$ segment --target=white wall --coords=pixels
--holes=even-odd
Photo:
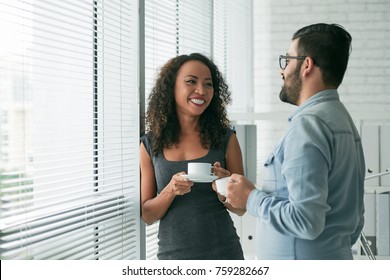
[[[352,35],[352,52],[348,69],[343,83],[340,89],[341,97],[349,109],[353,110],[372,111],[382,110],[390,113],[390,96],[386,83],[390,74],[389,64],[390,60],[390,0],[281,0],[277,1],[265,0],[263,1],[254,1],[254,39],[255,83],[255,95],[258,96],[256,104],[259,111],[270,109],[282,109],[287,106],[279,101],[277,93],[279,92],[281,82],[278,63],[278,55],[286,52],[290,44],[293,33],[302,26],[319,22],[338,23],[344,26]]]

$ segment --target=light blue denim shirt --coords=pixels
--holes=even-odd
[[[286,132],[265,163],[265,176],[263,186],[252,191],[247,201],[247,211],[257,217],[257,258],[262,259],[352,259],[351,247],[356,242],[364,224],[364,206],[363,202],[365,165],[361,139],[351,117],[342,103],[336,90],[325,90],[314,95],[300,106],[289,119],[289,126]]]

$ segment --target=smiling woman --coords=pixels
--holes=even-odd
[[[229,203],[222,203],[227,199],[216,192],[215,185],[210,182],[194,182],[183,176],[187,171],[187,164],[191,162],[205,162],[213,165],[213,171],[220,177],[233,173],[243,174],[243,165],[241,152],[236,135],[229,125],[225,106],[230,102],[230,92],[216,65],[208,58],[198,53],[187,55],[181,55],[169,60],[162,68],[150,95],[146,121],[148,132],[141,139],[140,153],[141,181],[141,198],[142,218],[148,225],[159,220],[159,242],[158,259],[243,259],[243,254],[237,233],[227,209],[241,216],[246,210],[233,208]]]

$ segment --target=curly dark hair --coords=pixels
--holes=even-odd
[[[154,86],[148,99],[148,108],[146,114],[146,130],[151,139],[151,147],[155,156],[165,148],[170,148],[179,142],[179,136],[181,130],[177,115],[174,91],[177,74],[181,66],[188,61],[198,61],[204,64],[210,69],[214,91],[214,95],[209,105],[200,117],[200,134],[202,146],[206,148],[220,148],[222,144],[222,140],[227,128],[230,128],[230,122],[227,117],[226,105],[231,104],[231,94],[224,80],[222,75],[212,60],[201,54],[197,53],[193,53],[188,55],[179,55],[169,60],[161,69]]]

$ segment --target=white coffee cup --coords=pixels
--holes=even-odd
[[[222,195],[226,196],[227,186],[230,179],[230,177],[225,177],[215,180],[216,185],[218,193],[220,193]]]
[[[213,166],[209,163],[191,162],[192,163],[188,163],[188,175],[195,176],[208,176],[212,175],[211,169],[212,167]]]

